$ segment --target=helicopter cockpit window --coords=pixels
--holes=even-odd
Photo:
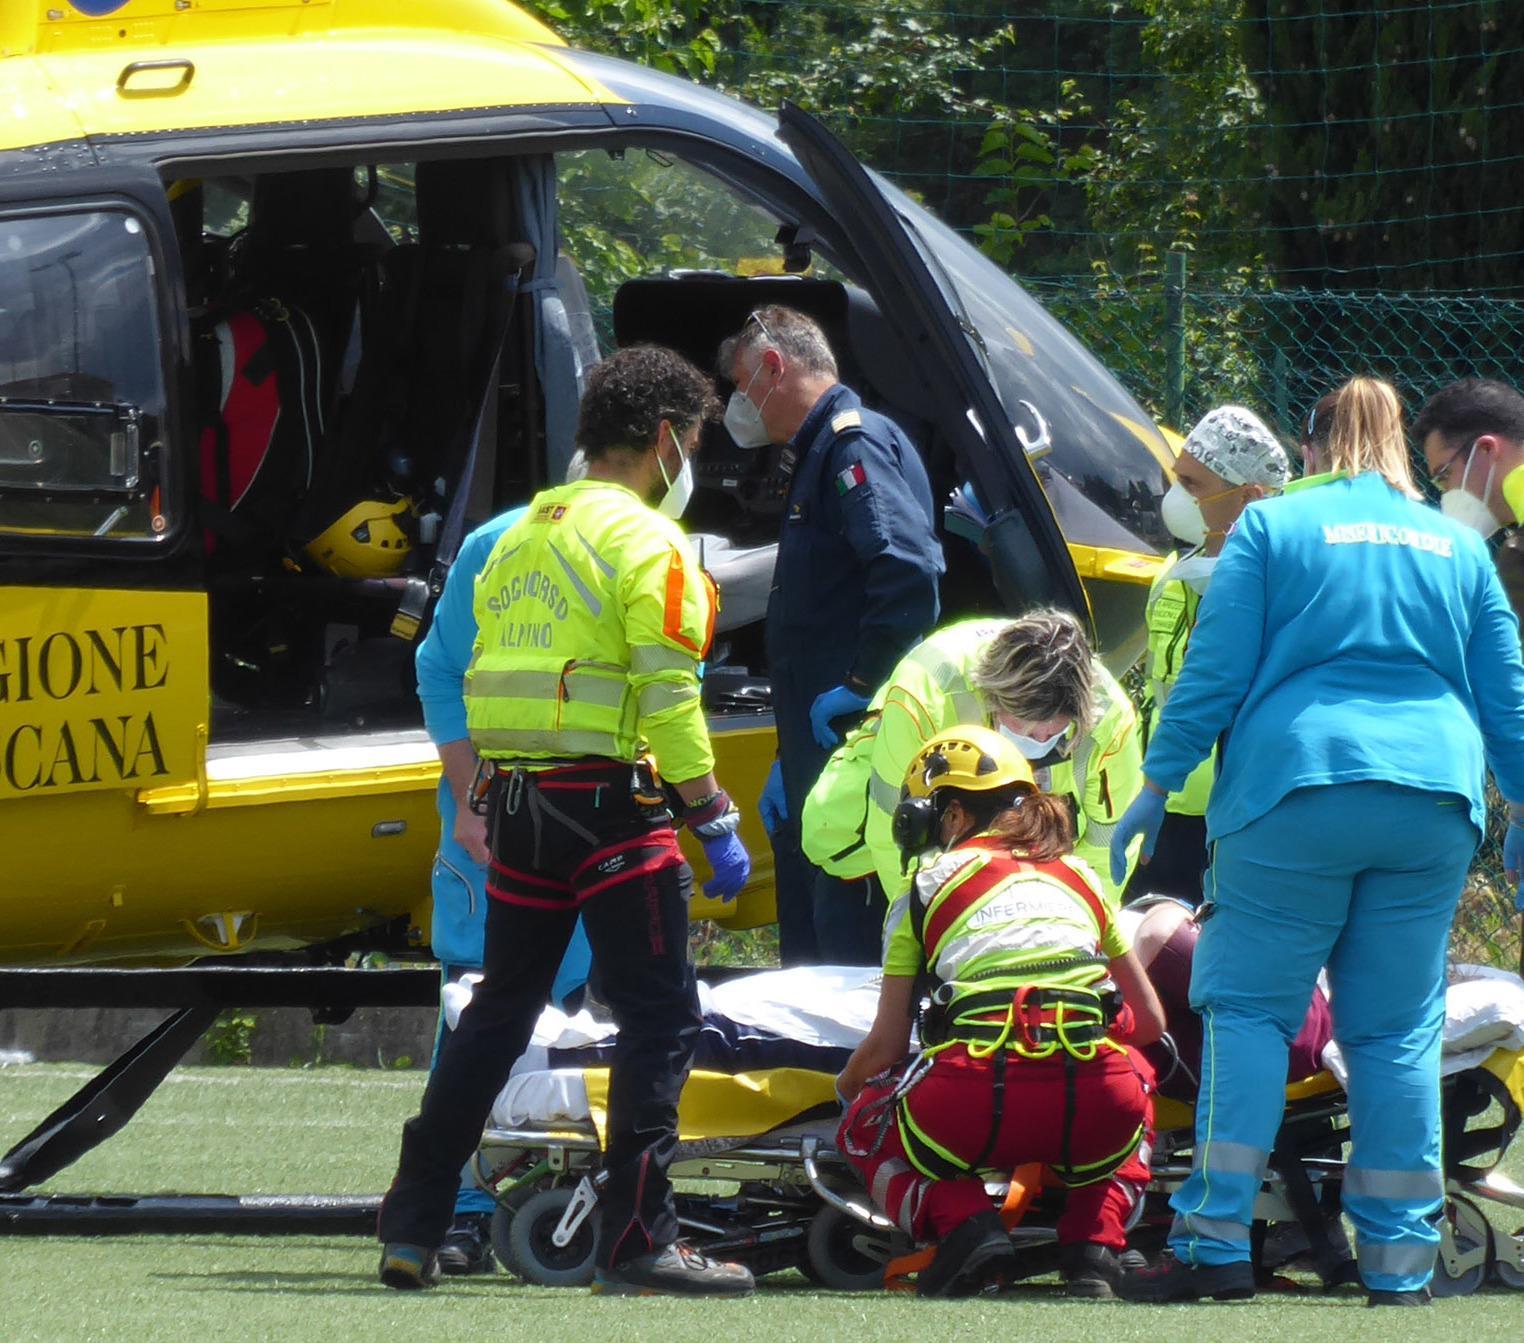
[[[1070,542],[1144,552],[1171,546],[1158,513],[1165,482],[1161,442],[1145,411],[1126,395],[1094,359],[1028,292],[970,244],[880,179],[883,188],[962,324],[977,358],[989,375]]]
[[[0,219],[0,474],[0,533],[154,541],[168,532],[161,505],[162,439],[166,406],[152,258],[143,224],[125,211],[101,210]]]
[[[741,195],[712,174],[664,151],[634,148],[611,152],[600,149],[557,154],[561,244],[587,287],[593,315],[605,347],[612,343],[611,314],[615,292],[628,280],[706,272],[734,276],[783,274],[784,253],[777,240],[779,220]],[[818,278],[842,278],[816,259],[810,274]]]

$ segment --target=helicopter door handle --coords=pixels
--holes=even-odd
[[[157,60],[133,61],[123,67],[116,82],[116,92],[123,97],[143,97],[174,96],[188,88],[195,74],[194,62],[184,58],[170,58]],[[179,80],[174,83],[152,83],[145,87],[129,87],[137,75],[160,71],[179,71]]]
[[[1021,400],[1017,403],[1027,412],[1035,423],[1035,432],[1031,433],[1019,423],[1013,423],[1013,428],[1024,451],[1030,461],[1037,461],[1051,453],[1053,447],[1050,427],[1046,419],[1034,404],[1027,400]]]

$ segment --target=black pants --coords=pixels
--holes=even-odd
[[[678,1227],[667,1171],[676,1145],[676,1107],[700,1026],[694,977],[687,953],[688,917],[680,854],[666,809],[640,807],[631,796],[631,768],[611,762],[592,763],[495,785],[483,980],[440,1052],[418,1115],[404,1125],[399,1170],[380,1212],[379,1239],[437,1247],[450,1225],[460,1169],[478,1143],[492,1104],[527,1045],[580,910],[599,972],[600,990],[619,1028],[611,1069],[606,1168],[610,1179],[600,1195],[599,1262],[607,1267],[675,1241]]]
[[[1138,863],[1124,893],[1124,904],[1151,894],[1174,896],[1198,907],[1203,898],[1203,879],[1208,863],[1205,817],[1170,812],[1166,814],[1157,839],[1153,856],[1147,864]]]

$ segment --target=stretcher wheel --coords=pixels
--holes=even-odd
[[[1430,1288],[1433,1297],[1447,1297],[1469,1295],[1477,1291],[1486,1279],[1489,1266],[1492,1229],[1482,1212],[1471,1201],[1453,1196],[1446,1204],[1444,1221],[1441,1227],[1441,1241]]]
[[[530,1185],[513,1190],[497,1202],[492,1214],[490,1226],[490,1237],[494,1253],[501,1264],[508,1264],[510,1231],[513,1220],[523,1205],[539,1191],[534,1186]]]
[[[1494,1274],[1499,1284],[1512,1290],[1524,1290],[1524,1226],[1511,1235],[1501,1232],[1495,1232],[1494,1247],[1495,1255],[1493,1267]]]
[[[875,1291],[883,1288],[885,1264],[909,1246],[905,1238],[869,1227],[828,1204],[819,1209],[811,1220],[806,1243],[805,1275],[830,1290],[852,1292]]]
[[[515,1213],[504,1212],[508,1231],[500,1254],[504,1267],[527,1282],[552,1287],[585,1287],[593,1282],[596,1244],[596,1211],[584,1220],[567,1246],[557,1248],[551,1238],[575,1192],[574,1184],[535,1191]],[[494,1234],[494,1250],[499,1248]]]

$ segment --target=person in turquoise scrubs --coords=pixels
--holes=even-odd
[[[1328,442],[1328,472],[1290,485],[1281,497],[1250,504],[1224,548],[1200,611],[1188,659],[1145,753],[1145,788],[1113,832],[1114,865],[1139,835],[1150,853],[1170,794],[1219,741],[1219,772],[1206,817],[1213,858],[1190,994],[1205,1036],[1193,1172],[1174,1198],[1169,1255],[1122,1280],[1121,1296],[1155,1302],[1252,1296],[1250,1233],[1254,1202],[1282,1116],[1288,1045],[1300,1026],[1320,968],[1327,966],[1335,1034],[1348,1064],[1352,1150],[1343,1188],[1344,1209],[1356,1228],[1359,1269],[1372,1305],[1425,1304],[1439,1235],[1433,1220],[1444,1199],[1439,1116],[1439,1067],[1448,929],[1484,824],[1485,765],[1510,803],[1524,802],[1524,674],[1516,623],[1480,536],[1426,504],[1412,479],[1398,398],[1386,383],[1359,377],[1339,390]],[[1504,866],[1517,871],[1524,848],[1524,822],[1509,827]]]

